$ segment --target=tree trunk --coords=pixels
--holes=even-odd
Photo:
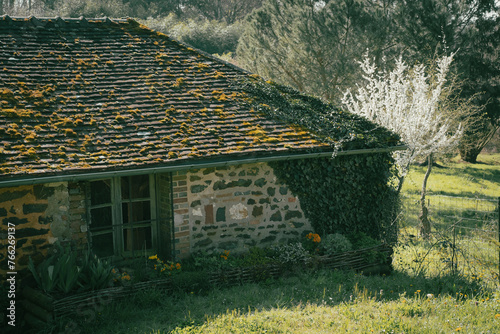
[[[480,149],[476,147],[468,147],[466,148],[460,148],[459,150],[461,158],[463,161],[471,163],[477,163],[477,158],[480,153],[482,149],[482,146]]]
[[[469,136],[464,136],[459,147],[459,152],[462,160],[471,163],[477,163],[477,158],[482,150],[488,143],[495,134],[500,127],[500,125],[494,125],[488,124],[486,129],[480,132],[478,131]]]
[[[432,169],[433,163],[432,152],[428,157],[428,161],[426,174],[425,174],[422,186],[421,197],[420,201],[421,205],[421,212],[419,216],[419,219],[421,223],[421,228],[420,233],[423,238],[427,238],[430,236],[431,228],[430,221],[428,217],[428,209],[425,201],[426,189],[427,181],[430,175]]]

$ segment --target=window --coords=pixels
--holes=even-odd
[[[90,220],[89,227],[91,246],[95,254],[101,257],[120,257],[124,258],[153,253],[157,249],[158,223],[156,217],[155,187],[153,175],[139,175],[135,176],[128,176],[105,179],[88,182],[87,194],[89,203],[88,207]]]

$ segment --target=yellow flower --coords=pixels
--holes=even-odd
[[[149,257],[150,260],[158,260],[158,258],[157,254],[154,255]]]
[[[500,314],[496,314],[495,317],[496,319],[500,318]]]

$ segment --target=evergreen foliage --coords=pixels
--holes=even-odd
[[[396,192],[390,181],[393,177],[392,158],[389,152],[369,155],[339,156],[335,158],[322,158],[275,162],[271,163],[278,180],[286,183],[292,192],[300,199],[302,208],[306,216],[310,220],[315,231],[321,235],[336,233],[347,235],[358,232],[362,232],[375,239],[390,243],[396,241],[396,227],[394,223],[395,214],[399,205],[399,200]]]
[[[356,62],[368,48],[381,59],[382,55],[390,52],[391,47],[387,47],[389,37],[387,12],[381,4],[386,2],[349,0],[331,1],[288,0],[271,0],[264,3],[261,8],[251,13],[247,18],[247,25],[238,45],[237,58],[245,68],[260,75],[294,87],[300,91],[319,96],[329,101],[338,102],[340,91],[352,86],[358,79],[359,70]]]

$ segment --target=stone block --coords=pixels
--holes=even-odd
[[[302,212],[297,210],[290,210],[285,213],[285,220],[289,220],[295,218],[302,218],[303,216]]]
[[[200,184],[198,185],[192,185],[190,188],[191,193],[193,193],[194,194],[203,192],[203,191],[209,186]]]
[[[23,214],[39,213],[46,212],[44,211],[48,208],[48,204],[47,204],[27,203],[28,204],[24,203],[26,204],[23,204]]]
[[[271,215],[270,220],[270,221],[274,221],[276,222],[281,221],[283,220],[282,215],[280,211],[277,211]]]
[[[205,247],[211,245],[213,242],[211,238],[205,238],[205,239],[198,241],[194,244],[195,249],[196,248]]]
[[[258,187],[262,187],[267,184],[267,180],[264,178],[259,178],[261,179],[257,179],[254,183],[254,185]]]
[[[28,190],[17,190],[13,191],[10,191],[0,192],[0,203],[1,203],[12,201],[21,198],[30,193],[30,191]]]
[[[216,215],[216,222],[225,222],[226,220],[226,208],[224,207],[219,207],[221,208],[217,208]]]

